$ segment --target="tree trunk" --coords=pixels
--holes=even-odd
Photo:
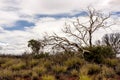
[[[89,46],[92,47],[92,35],[90,30],[89,33]]]

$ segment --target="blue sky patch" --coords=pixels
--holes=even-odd
[[[116,15],[120,17],[120,11],[116,12],[113,12],[112,15]]]
[[[25,27],[30,27],[36,25],[34,23],[23,20],[18,20],[20,21],[16,21],[14,25],[15,26],[10,26],[9,28],[7,25],[5,29],[8,30],[24,30]]]
[[[72,15],[68,13],[58,14],[52,15],[44,14],[40,14],[36,15],[36,18],[41,18],[48,17],[52,17],[57,19],[64,18],[70,18],[75,17],[84,16],[88,14],[84,11],[83,11],[81,12],[80,12],[76,14]]]

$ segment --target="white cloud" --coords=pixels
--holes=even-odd
[[[72,20],[75,18],[70,19],[72,18],[64,18],[60,19],[50,18],[43,18],[41,19],[35,23],[35,26],[34,26],[30,28],[31,27],[25,27],[27,28],[23,31],[16,30],[14,31],[9,31],[3,30],[3,31],[0,35],[0,41],[4,43],[1,43],[0,45],[1,46],[3,47],[2,50],[0,50],[1,53],[11,53],[18,54],[18,53],[20,54],[24,52],[26,50],[28,50],[27,45],[27,41],[34,38],[34,39],[38,39],[43,37],[44,36],[44,32],[46,32],[50,35],[54,32],[61,36],[66,36],[62,33],[61,28],[65,27],[64,26],[64,22],[69,21],[67,20]],[[94,35],[94,40],[96,40],[101,39],[101,38],[105,33],[109,33],[116,30],[120,31],[120,28],[117,26],[119,25],[111,27],[113,29],[111,30],[112,29],[107,29],[106,31],[101,29],[101,30],[96,32]],[[85,21],[83,20],[87,20],[85,18],[81,17],[80,16],[80,20]],[[4,46],[2,45],[1,44],[4,44]]]
[[[19,18],[17,14],[13,12],[9,12],[8,14],[8,12],[0,11],[0,24],[1,26],[6,25],[12,26],[13,25],[13,21],[14,22],[17,20],[19,20]]]
[[[118,0],[83,0],[85,1],[77,0],[72,1],[68,0],[51,0],[53,1],[47,0],[0,0],[0,25],[4,24],[5,25],[14,25],[14,23],[15,21],[23,19],[23,20],[34,21],[34,16],[37,14],[46,14],[50,15],[63,13],[74,14],[75,14],[82,10],[86,9],[86,7],[91,6],[92,6],[97,9],[101,9],[107,11],[119,11],[120,5],[119,6],[120,1]]]
[[[68,13],[72,13],[70,12],[74,13],[75,11],[79,11],[86,8],[86,7],[91,6],[95,7],[97,9],[101,9],[109,11],[110,10],[114,10],[112,11],[116,10],[119,10],[120,4],[119,6],[120,1],[118,0],[83,0],[85,1],[77,0],[72,1],[68,0],[58,0],[60,1],[56,0],[51,0],[53,1],[47,0],[34,0],[36,1],[30,0],[21,0],[21,4],[20,5],[21,11],[25,13],[30,15],[37,14],[53,14]]]
[[[70,12],[74,13],[76,11],[80,11],[81,9],[85,9],[87,7],[91,5],[95,5],[99,4],[100,1],[92,0],[93,1],[87,0],[82,1],[80,0],[76,0],[72,1],[68,0],[58,0],[60,1],[54,0],[51,1],[47,0],[34,0],[36,1],[30,0],[22,0],[21,5],[21,11],[27,14],[33,15],[34,14],[53,14],[68,13],[72,13]]]

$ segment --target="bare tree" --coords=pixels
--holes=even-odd
[[[49,37],[49,41],[50,41],[48,45],[53,45],[52,48],[53,49],[60,49],[65,51],[66,52],[74,51],[75,52],[79,50],[80,51],[82,51],[82,47],[81,49],[80,45],[76,44],[78,43],[72,42],[68,39],[65,37],[60,37],[56,34],[54,34],[54,35]]]
[[[104,15],[104,14],[100,12],[95,10],[96,9],[90,8],[87,9],[89,10],[85,13],[88,15],[84,16],[89,20],[87,22],[83,23],[81,22],[83,21],[78,18],[77,17],[76,21],[71,21],[72,24],[69,24],[65,23],[65,29],[63,29],[63,32],[67,34],[71,37],[73,37],[77,42],[78,40],[78,44],[79,44],[91,47],[93,46],[92,41],[93,37],[93,33],[97,30],[99,30],[101,28],[107,28],[114,24],[111,24],[107,23],[108,19],[110,18],[110,14],[106,15]]]
[[[103,43],[108,46],[111,46],[115,52],[115,53],[119,53],[120,51],[120,33],[112,33],[110,34],[105,34],[102,39]]]

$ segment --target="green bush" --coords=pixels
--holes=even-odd
[[[116,56],[113,51],[111,47],[105,46],[95,46],[91,47],[85,48],[86,49],[91,52],[84,53],[84,56],[85,60],[90,61],[88,62],[92,62],[99,63],[97,64],[103,63],[105,58],[114,58]]]
[[[54,76],[50,75],[43,75],[42,78],[42,80],[56,80]]]

